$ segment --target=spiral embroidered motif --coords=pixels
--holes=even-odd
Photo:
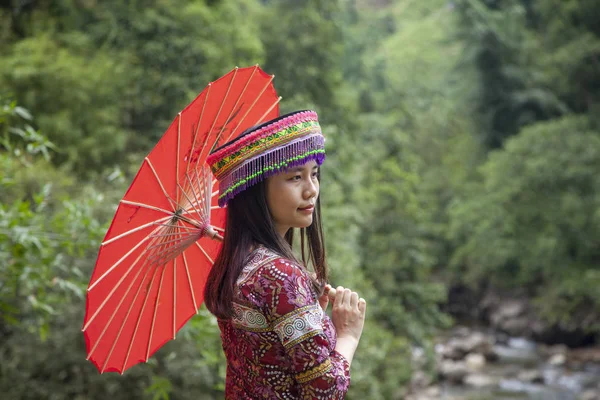
[[[233,303],[233,311],[234,315],[232,319],[233,324],[239,327],[246,329],[255,331],[266,330],[268,329],[268,324],[266,319],[264,315],[257,310],[245,306],[238,303]]]
[[[314,336],[322,332],[322,325],[321,321],[323,316],[321,307],[316,304],[300,308],[284,316],[274,323],[273,329],[277,333],[285,347],[290,347],[306,338]]]

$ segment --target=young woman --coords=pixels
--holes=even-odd
[[[205,301],[208,308],[218,318],[224,350],[227,360],[226,399],[342,399],[347,392],[350,380],[350,366],[363,329],[366,304],[355,292],[339,286],[335,292],[330,319],[324,312],[328,304],[327,268],[321,223],[319,195],[319,168],[325,157],[324,142],[315,111],[300,111],[285,115],[250,129],[236,139],[213,151],[208,162],[219,183],[219,205],[228,209],[223,245],[211,271],[205,289]],[[297,259],[292,250],[294,228],[300,228],[301,260]]]

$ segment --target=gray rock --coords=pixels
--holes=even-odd
[[[560,366],[565,364],[566,362],[566,354],[560,353],[551,356],[548,362],[551,365],[556,366]]]
[[[485,366],[486,362],[486,358],[481,354],[475,353],[470,353],[472,354],[468,354],[465,360],[467,367],[470,371],[477,372],[481,371]]]
[[[583,400],[600,400],[600,390],[587,390],[581,395],[580,399]]]
[[[505,319],[499,324],[498,328],[502,330],[510,335],[515,336],[519,336],[527,334],[529,327],[530,321],[528,317],[522,316],[523,317],[509,318]]]
[[[452,383],[459,384],[463,382],[468,373],[467,367],[465,363],[460,361],[456,362],[449,360],[444,360],[438,367],[441,376],[448,381]]]
[[[425,373],[424,371],[419,370],[412,374],[411,379],[411,383],[410,385],[412,390],[415,391],[420,390],[427,387],[432,383],[432,379],[430,375]]]
[[[438,386],[432,386],[420,391],[406,396],[404,400],[436,400],[440,398],[441,392]]]
[[[542,352],[545,356],[550,357],[557,354],[567,354],[568,352],[568,347],[562,344],[557,344],[559,345],[549,345],[541,347]]]
[[[543,384],[544,382],[544,377],[541,371],[535,370],[524,370],[519,373],[517,377],[518,380],[529,383],[538,383]]]
[[[494,377],[482,374],[474,374],[466,376],[464,383],[468,386],[479,389],[487,389],[497,387],[499,383],[498,379]]]
[[[497,308],[492,313],[490,317],[492,324],[496,325],[503,320],[514,318],[524,315],[527,309],[526,302],[522,300],[513,299],[509,299],[501,302]]]

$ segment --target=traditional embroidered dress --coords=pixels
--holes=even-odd
[[[260,247],[251,254],[237,282],[234,305],[235,317],[229,320],[219,320],[224,351],[227,359],[226,399],[343,399],[349,387],[350,378],[348,361],[335,350],[336,332],[331,320],[323,311],[318,303],[311,281],[304,268],[264,248]]]

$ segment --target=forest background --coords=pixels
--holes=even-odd
[[[99,247],[118,202],[142,161],[177,113],[210,82],[237,66],[258,65],[275,76],[275,87],[283,97],[281,112],[310,107],[318,111],[328,142],[328,159],[322,174],[326,239],[333,284],[354,288],[369,301],[368,321],[353,367],[349,399],[402,399],[412,375],[411,351],[422,347],[432,363],[434,337],[462,316],[452,310],[452,293],[468,293],[476,300],[489,290],[528,296],[537,315],[560,336],[582,338],[577,344],[597,344],[600,337],[600,24],[600,10],[594,0],[130,0],[14,0],[0,3],[0,393],[8,399],[217,399],[223,396],[225,365],[215,320],[204,310],[146,364],[134,367],[124,375],[100,374],[86,358],[81,330],[87,285]]]

